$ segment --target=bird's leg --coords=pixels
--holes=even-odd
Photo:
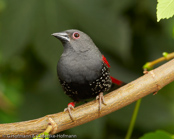
[[[65,111],[63,112],[68,111],[70,117],[72,121],[74,121],[71,111],[72,110],[74,109],[75,105],[76,102],[71,102],[67,105],[69,106],[63,110]]]
[[[104,100],[103,92],[101,92],[97,97],[96,95],[96,100],[99,100],[99,113],[101,110],[101,104],[102,102],[105,106],[106,104]]]

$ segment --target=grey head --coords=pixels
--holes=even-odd
[[[64,47],[64,51],[59,60],[57,68],[57,72],[60,79],[64,80],[67,82],[79,82],[84,83],[84,82],[92,80],[96,78],[96,76],[99,76],[99,71],[101,70],[102,64],[102,55],[99,50],[88,35],[81,31],[74,29],[69,29],[71,30],[61,31],[63,32],[53,33],[52,35],[57,38],[61,41]]]
[[[64,49],[70,49],[76,52],[83,52],[87,51],[91,49],[96,49],[96,47],[92,40],[88,35],[81,31],[74,29],[69,29],[71,30],[62,31],[64,32],[53,33],[52,35],[57,38],[61,41],[64,47]]]

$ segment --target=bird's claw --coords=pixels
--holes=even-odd
[[[72,121],[74,121],[71,111],[72,110],[74,110],[74,106],[73,105],[69,103],[67,108],[64,109],[64,112],[68,111],[70,117]]]
[[[96,95],[96,100],[99,100],[99,112],[101,112],[101,103],[105,105],[107,105],[105,102],[104,98],[103,93],[100,93],[97,97]]]

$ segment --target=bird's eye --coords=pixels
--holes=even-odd
[[[76,32],[74,33],[73,34],[73,38],[76,39],[80,38],[80,34]]]

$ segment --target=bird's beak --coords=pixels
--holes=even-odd
[[[53,36],[57,38],[61,41],[68,41],[69,43],[70,39],[67,33],[63,32],[60,32],[51,34]]]

